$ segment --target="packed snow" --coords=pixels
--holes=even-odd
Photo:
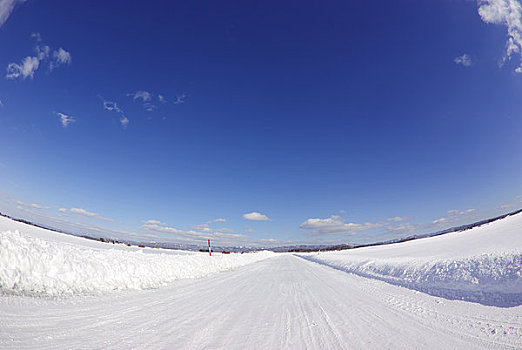
[[[204,253],[198,253],[141,248],[109,244],[66,235],[38,228],[1,217],[0,222],[2,229],[0,233],[0,292],[33,295],[64,296],[82,293],[96,293],[116,290],[157,288],[181,279],[204,277],[214,273],[229,270],[274,256],[273,252],[264,252],[226,255],[216,254],[211,257]],[[10,230],[3,230],[4,226],[9,226]]]
[[[268,253],[227,255],[216,254],[209,258],[207,254],[113,245],[61,234],[0,218],[0,349],[126,349],[130,348],[179,349],[404,349],[408,348],[451,349],[522,349],[522,305],[518,303],[520,276],[520,234],[522,214],[467,231],[398,244],[338,252],[302,255]],[[464,301],[440,290],[441,285],[457,293],[487,291],[480,303]],[[429,294],[421,292],[423,277],[430,288]],[[70,295],[64,298],[44,297],[40,295]],[[431,270],[429,266],[440,266],[439,270]],[[226,273],[216,272],[234,268]]]
[[[302,254],[304,258],[312,261],[365,277],[374,278],[441,297],[478,302],[486,305],[505,306],[522,305],[522,214],[518,214],[462,232],[456,232],[434,237],[409,241],[401,243],[334,252],[326,252],[318,254]]]

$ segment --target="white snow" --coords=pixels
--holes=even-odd
[[[197,253],[178,251],[161,250],[149,248],[142,249],[87,240],[38,228],[1,217],[0,226],[10,226],[10,230],[0,232],[0,291],[6,293],[37,295],[63,296],[81,293],[94,293],[126,289],[141,289],[156,288],[180,279],[203,277],[215,273],[232,269],[273,256],[273,252],[265,252],[227,255],[215,254],[210,258],[207,253]]]
[[[456,232],[434,237],[409,241],[401,243],[334,252],[326,252],[318,254],[304,254],[300,256],[312,261],[362,276],[373,278],[445,298],[467,300],[495,306],[512,306],[522,304],[522,214],[519,214],[462,232]]]
[[[512,291],[520,282],[520,266],[506,258],[520,256],[521,214],[473,230],[394,245],[337,252],[306,255],[306,259],[290,254],[215,255],[210,266],[211,258],[204,254],[118,246],[55,233],[0,218],[0,276],[9,276],[11,293],[0,292],[0,349],[130,349],[396,349],[522,349],[522,304],[494,306],[497,302],[469,302],[420,292],[423,277],[431,287],[458,285],[462,291],[475,276],[483,288],[495,295],[502,297],[505,290]],[[443,272],[429,269],[430,264],[449,267]],[[485,276],[495,276],[498,285],[490,281],[482,285]],[[190,277],[208,275],[203,278],[174,279],[185,273]],[[66,298],[45,297],[56,294],[72,294]],[[214,273],[232,266],[234,270],[224,273]],[[14,275],[18,276],[18,284],[11,283]],[[413,284],[402,287],[409,277]],[[115,287],[118,291],[99,293]],[[511,285],[505,276],[514,277]],[[452,261],[457,262],[455,268],[449,268]],[[38,293],[36,298],[27,292]],[[365,272],[356,274],[345,271]]]

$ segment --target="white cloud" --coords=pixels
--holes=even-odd
[[[28,78],[34,79],[34,74],[39,68],[42,62],[49,61],[51,49],[48,45],[36,45],[34,48],[37,56],[29,56],[24,58],[21,63],[9,63],[7,67],[7,72],[5,78],[10,80],[19,78],[24,79]],[[71,54],[62,48],[58,50],[53,52],[53,58],[49,65],[50,72],[51,71],[58,66],[64,64],[71,64]],[[37,37],[37,41],[41,40],[39,33],[33,33],[31,37]]]
[[[230,228],[219,228],[214,230],[215,232],[224,233],[232,233],[230,234],[234,233],[234,230]]]
[[[348,234],[354,234],[361,231],[383,226],[382,224],[378,223],[370,223],[368,222],[363,224],[351,223],[345,223],[345,220],[341,217],[337,215],[333,215],[328,218],[324,219],[316,218],[310,218],[305,221],[301,223],[300,228],[310,230],[314,230],[313,235],[325,235]]]
[[[478,12],[482,20],[486,23],[499,24],[507,27],[507,34],[506,51],[503,60],[510,59],[515,56],[518,56],[520,61],[519,66],[514,70],[518,73],[522,73],[522,6],[518,0],[478,0],[479,5]]]
[[[187,95],[183,93],[183,94],[176,96],[176,100],[172,103],[177,104],[181,104],[185,103],[185,98],[186,100]]]
[[[200,224],[192,226],[192,229],[199,231],[206,232],[210,232],[212,231],[210,227],[209,228],[209,224],[205,223],[204,224]]]
[[[390,222],[399,222],[407,220],[409,218],[404,217],[400,217],[396,216],[397,217],[388,218],[387,221]]]
[[[142,102],[146,102],[151,101],[152,95],[150,92],[144,91],[136,91],[138,92],[126,94],[128,95],[126,96],[132,96],[134,100],[142,100]]]
[[[167,101],[163,95],[159,94],[158,95],[158,101],[162,103],[166,103]]]
[[[252,213],[247,213],[242,216],[244,219],[252,221],[267,221],[271,220],[265,215],[257,212],[250,212]]]
[[[72,116],[67,115],[63,113],[58,112],[54,112],[54,114],[58,116],[62,125],[62,127],[66,128],[67,127],[72,123],[76,121],[75,120]]]
[[[468,208],[470,209],[462,210],[451,210],[447,212],[448,214],[460,216],[466,215],[476,211],[476,209],[472,208]]]
[[[472,208],[468,208],[470,209],[460,210],[455,210],[457,209],[447,211],[445,216],[440,218],[433,221],[432,222],[433,225],[449,224],[457,222],[463,218],[476,211],[476,209]]]
[[[107,221],[113,221],[112,219],[100,216],[99,214],[92,212],[90,212],[82,208],[72,208],[68,209],[64,208],[59,208],[58,211],[65,213],[67,212],[72,213],[83,216],[100,220]]]
[[[53,54],[53,59],[50,64],[50,69],[51,71],[55,68],[61,65],[70,64],[71,64],[72,58],[70,53],[62,48],[58,48],[60,49],[54,51]]]
[[[166,224],[158,220],[151,219],[149,220],[144,221],[143,220],[144,224],[166,225]]]
[[[0,100],[0,107],[3,108],[4,108],[4,102],[3,104],[2,100]]]
[[[218,222],[225,222],[227,221],[223,218],[219,218],[211,220],[210,220],[205,223],[192,226],[192,229],[199,231],[206,232],[216,232],[227,233],[231,233],[235,232],[233,230],[228,228],[224,228],[214,229],[210,227],[210,224]]]
[[[446,220],[447,222],[447,218],[443,217],[442,217],[438,219],[437,219],[432,222],[434,224],[440,224],[445,222]]]
[[[392,225],[386,226],[386,228],[389,232],[393,232],[394,234],[398,234],[405,235],[414,233],[416,229],[416,226],[410,223],[403,223],[399,225]]]
[[[161,224],[153,223],[146,223],[141,227],[148,230],[164,233],[173,234],[178,234],[183,235],[185,232],[182,230],[177,229],[172,227],[164,226],[166,224],[159,223]]]
[[[35,50],[37,54],[37,58],[41,61],[46,59],[49,58],[50,52],[50,47],[46,45],[40,46],[41,45],[37,45],[35,48]]]
[[[129,123],[129,119],[125,116],[121,116],[120,119],[120,123],[121,125],[124,129],[127,128],[127,127]]]
[[[47,209],[50,207],[40,205],[35,203],[26,203],[21,201],[17,201],[17,204],[20,206],[36,209]]]
[[[205,240],[209,238],[216,239],[222,243],[246,239],[247,236],[240,234],[233,233],[233,230],[225,228],[217,230],[213,230],[209,228],[208,224],[202,224],[193,226],[191,230],[186,231],[176,228],[167,226],[165,223],[158,222],[155,220],[147,220],[140,228],[150,231],[174,235],[179,238],[191,240]]]
[[[26,1],[27,0],[0,0],[0,27],[2,27],[4,23],[5,23],[12,12],[14,8],[18,3],[22,3]]]
[[[468,67],[472,65],[472,61],[470,56],[468,54],[464,54],[460,56],[459,56],[454,59],[454,61],[456,64],[460,64],[466,67]]]
[[[124,111],[120,108],[119,108],[117,103],[112,101],[107,101],[100,95],[97,96],[102,100],[104,110],[114,112],[120,114],[120,123],[123,129],[126,129],[129,123],[129,120],[125,115]]]
[[[31,38],[36,38],[34,39],[38,42],[41,42],[42,40],[41,34],[37,32],[36,33],[32,33],[31,36]]]
[[[108,111],[114,111],[119,113],[123,113],[123,112],[118,106],[116,102],[108,101],[103,100],[103,98],[102,97],[103,104],[104,109]]]
[[[33,79],[35,71],[39,68],[40,60],[36,57],[28,56],[23,60],[21,64],[13,63],[8,64],[7,69],[6,79],[14,79],[21,78],[25,79],[28,77]]]
[[[156,105],[151,102],[153,95],[152,93],[145,91],[138,91],[136,92],[127,94],[127,96],[131,96],[135,102],[139,102],[141,101],[143,108],[149,112],[152,112],[158,109]],[[162,103],[163,101],[163,96],[159,95],[162,98],[158,97],[158,98]]]
[[[155,105],[151,103],[144,103],[143,106],[143,108],[149,112],[151,112],[158,109],[159,108]]]
[[[243,231],[246,233],[251,233],[255,232],[255,229],[251,228],[248,228]]]

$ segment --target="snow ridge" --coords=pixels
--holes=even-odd
[[[342,251],[299,255],[303,258],[347,272],[383,281],[448,299],[464,300],[493,306],[506,307],[522,305],[522,213],[517,213],[495,221],[460,232],[454,232],[443,235],[388,245],[376,246]]]
[[[378,279],[390,283],[448,299],[462,300],[503,307],[522,305],[522,277],[521,273],[522,259],[522,253],[509,253],[505,254],[492,256],[487,254],[458,260],[434,261],[417,261],[405,259],[390,259],[384,260],[353,257],[349,259],[345,256],[341,258],[332,256],[310,256],[299,255],[305,259],[364,277]]]
[[[215,273],[232,269],[274,256],[273,252],[222,255],[218,254],[211,257],[203,253],[179,254],[172,252],[148,254],[141,250],[109,249],[100,249],[60,242],[48,241],[39,238],[21,234],[18,230],[0,232],[0,292],[19,294],[53,296],[68,296],[81,293],[96,293],[114,290],[157,288],[180,279],[203,277]]]

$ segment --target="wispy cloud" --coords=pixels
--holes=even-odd
[[[43,46],[37,45],[34,49],[37,54],[37,58],[41,61],[46,59],[49,58],[51,49],[48,45],[41,45]]]
[[[476,211],[476,209],[472,208],[468,208],[470,209],[460,210],[450,210],[446,212],[446,215],[437,219],[432,221],[432,225],[438,226],[436,225],[451,224],[457,222],[463,218],[467,216]]]
[[[118,105],[116,102],[106,100],[100,95],[97,96],[102,100],[104,110],[118,113],[120,115],[120,119],[119,120],[122,127],[122,128],[126,129],[129,123],[129,119],[126,116],[124,112]]]
[[[64,128],[68,127],[71,123],[75,122],[75,120],[73,117],[60,112],[54,112],[54,114],[58,116],[62,125],[63,129]]]
[[[144,223],[141,227],[144,229],[157,232],[170,234],[183,235],[185,234],[185,231],[177,229],[173,227],[166,226],[166,224],[160,223]]]
[[[151,93],[147,91],[141,90],[142,91],[137,91],[133,93],[129,93],[126,95],[132,97],[135,102],[141,103],[143,108],[148,112],[152,112],[158,109],[158,106],[157,106],[151,102],[154,95]],[[161,103],[166,101],[162,95],[158,95],[158,99]]]
[[[121,116],[120,119],[120,123],[122,127],[122,128],[126,129],[129,123],[129,119],[125,116]]]
[[[152,112],[158,109],[159,108],[155,105],[151,103],[144,103],[143,106],[143,108],[149,112]]]
[[[396,216],[374,222],[357,223],[353,222],[349,222],[344,218],[338,215],[332,215],[327,218],[310,218],[303,222],[299,227],[303,229],[311,230],[311,236],[326,236],[330,235],[355,234],[359,232],[379,228],[395,235],[405,235],[413,233],[417,227],[413,224],[406,222],[411,219],[408,217]]]
[[[113,220],[109,218],[103,217],[96,213],[88,211],[82,208],[69,208],[71,209],[63,208],[59,208],[58,211],[64,213],[71,213],[83,216],[100,220],[112,222]]]
[[[212,232],[229,233],[233,233],[234,231],[228,228],[223,228],[215,229],[210,227],[211,224],[216,223],[221,223],[226,222],[226,219],[222,218],[218,218],[216,219],[210,220],[202,224],[200,224],[192,226],[192,229],[203,232]]]
[[[507,27],[507,38],[505,54],[503,58],[503,62],[517,56],[519,60],[519,66],[514,70],[518,73],[522,73],[522,6],[520,2],[516,0],[478,0],[479,7],[478,12],[482,20],[486,23],[499,24]]]
[[[395,234],[399,234],[403,236],[411,234],[415,232],[417,228],[416,226],[410,223],[400,223],[402,224],[394,225],[386,225],[385,227],[387,231]]]
[[[18,206],[19,206],[36,209],[49,209],[49,207],[47,206],[43,206],[39,204],[35,203],[28,203],[17,200],[19,201],[16,202]]]
[[[200,241],[208,239],[210,237],[216,239],[222,243],[233,242],[239,240],[245,241],[248,237],[242,234],[234,233],[233,230],[227,228],[214,230],[210,228],[208,224],[202,224],[193,226],[191,230],[184,230],[173,227],[167,226],[167,224],[154,220],[145,220],[141,228],[147,231],[173,235],[179,239]]]
[[[192,229],[203,232],[210,232],[212,231],[209,225],[210,224],[205,223],[204,224],[200,224],[192,226]]]
[[[146,102],[151,101],[152,95],[150,92],[144,91],[138,91],[136,92],[127,94],[127,96],[132,96],[135,101],[138,100],[138,101],[141,100],[142,102]]]
[[[19,79],[24,79],[28,78],[33,79],[35,73],[40,67],[42,62],[49,61],[51,49],[48,45],[41,45],[39,44],[34,47],[34,51],[36,52],[36,56],[27,56],[19,63],[9,63],[6,69],[7,72],[5,78],[9,80]],[[71,63],[71,54],[62,48],[54,51],[51,59],[49,63],[49,70],[51,71],[58,66]],[[38,42],[42,41],[39,33],[34,33],[30,36],[36,37]]]
[[[250,212],[252,213],[247,213],[242,216],[244,219],[252,221],[270,221],[270,220],[266,215],[256,212]]]
[[[177,104],[181,104],[185,103],[185,98],[186,100],[187,95],[183,93],[183,94],[176,96],[176,98],[174,102],[172,103]]]
[[[346,223],[345,219],[340,216],[336,215],[332,215],[328,218],[323,219],[319,218],[310,218],[305,221],[301,223],[300,228],[308,230],[313,230],[312,235],[327,235],[350,234],[354,234],[361,231],[383,226],[383,224],[379,223],[370,223],[368,222],[363,224],[353,223]]]
[[[408,220],[408,218],[407,217],[403,217],[395,216],[397,217],[392,217],[387,219],[386,221],[391,222],[400,222]]]
[[[158,220],[152,219],[148,220],[143,221],[144,224],[159,225],[166,225],[166,224]]]
[[[470,56],[468,54],[464,54],[460,56],[459,56],[454,59],[454,62],[457,64],[464,65],[462,66],[468,67],[472,65],[472,61]]]
[[[4,26],[3,25],[7,20],[11,14],[14,8],[17,4],[25,2],[27,0],[0,0],[0,27]]]
[[[166,98],[164,94],[155,94],[151,92],[144,90],[140,90],[132,93],[127,93],[127,96],[132,97],[133,101],[137,103],[141,104],[144,109],[149,112],[153,112],[160,109],[158,105],[152,102],[156,100],[161,104],[171,103],[175,105],[184,103],[187,96],[186,94],[183,94],[176,96],[174,101],[170,101]],[[162,118],[165,119],[165,117]]]
[[[41,42],[42,40],[41,34],[37,32],[35,33],[33,33],[31,34],[31,38],[34,38],[37,42]]]
[[[50,69],[51,71],[55,68],[61,65],[71,64],[72,58],[70,53],[62,48],[58,48],[60,49],[54,51],[53,54],[53,59],[50,64]]]
[[[34,75],[40,64],[40,60],[36,57],[29,56],[24,58],[20,64],[12,63],[8,64],[7,69],[6,79],[12,80],[20,77],[24,79],[29,78],[33,79]]]

